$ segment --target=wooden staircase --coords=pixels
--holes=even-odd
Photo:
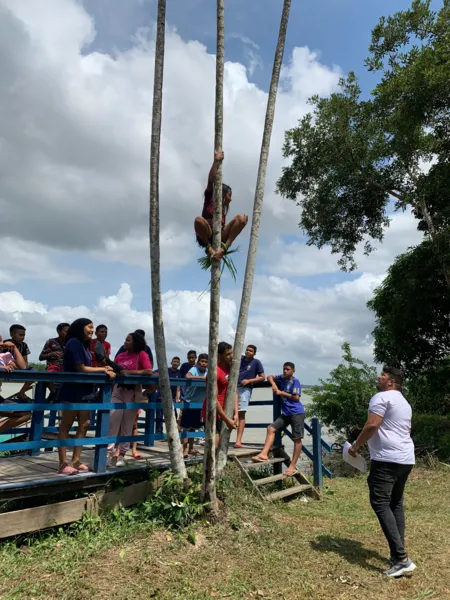
[[[259,453],[259,451],[252,451],[245,455],[235,456],[233,458],[244,477],[251,487],[261,500],[268,501],[284,500],[286,501],[305,494],[312,498],[317,500],[321,497],[319,492],[309,481],[305,475],[300,472],[292,477],[286,477],[282,471],[282,465],[290,466],[290,458],[283,448],[273,448],[274,457],[265,462],[257,463],[251,461],[251,457]],[[262,478],[251,478],[251,470],[258,470],[268,465],[273,465],[274,475],[269,476]],[[264,493],[264,486],[277,483],[280,489]],[[282,482],[296,480],[296,485],[287,487],[282,487]]]

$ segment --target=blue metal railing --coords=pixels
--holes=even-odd
[[[0,403],[0,412],[32,412],[30,428],[24,427],[8,430],[7,435],[15,434],[28,435],[28,441],[7,441],[0,444],[0,451],[27,451],[31,455],[38,455],[41,449],[51,449],[59,447],[94,446],[95,450],[93,471],[99,473],[106,472],[107,444],[125,442],[142,442],[147,446],[154,446],[155,441],[168,439],[166,433],[155,433],[156,411],[162,408],[162,403],[155,400],[155,392],[150,397],[149,402],[133,403],[116,403],[110,402],[113,384],[141,385],[145,387],[158,384],[158,376],[118,375],[112,383],[104,374],[63,373],[18,371],[7,373],[0,370],[0,382],[37,382],[34,401],[29,403],[8,404]],[[95,417],[89,429],[95,432],[94,437],[58,439],[43,439],[47,433],[55,433],[59,430],[55,423],[59,420],[57,412],[66,410],[89,410]],[[93,402],[77,403],[59,402],[49,403],[46,398],[47,383],[70,383],[89,383],[98,388],[98,398]],[[144,409],[146,418],[139,420],[144,432],[134,436],[108,436],[110,411],[114,409]],[[312,419],[311,427],[305,423],[305,429],[313,436],[312,452],[304,446],[303,451],[313,462],[314,481],[316,485],[322,485],[322,475],[332,476],[329,470],[322,465],[322,448],[331,452],[331,448],[321,437],[321,428],[317,419]],[[273,400],[249,402],[251,406],[273,406],[274,420],[280,415],[280,404],[279,399],[276,395]],[[199,380],[170,378],[171,386],[204,387],[206,382]],[[176,402],[173,407],[185,410],[202,408],[202,403]],[[180,433],[181,438],[205,438],[205,433],[201,431]],[[268,424],[246,424],[247,428],[265,428]],[[281,446],[281,433],[277,433],[275,444]],[[291,437],[290,431],[284,430],[286,434]]]

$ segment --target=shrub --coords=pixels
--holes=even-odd
[[[413,414],[412,429],[412,437],[416,446],[417,454],[435,453],[438,458],[443,461],[450,461],[450,417],[443,416],[432,414]]]
[[[335,433],[342,434],[349,440],[355,440],[366,421],[369,400],[376,392],[377,373],[375,368],[369,366],[352,355],[350,346],[347,342],[342,345],[343,355],[343,362],[333,370],[327,380],[320,380],[321,385],[311,388],[312,401],[308,411],[308,415],[317,417]]]

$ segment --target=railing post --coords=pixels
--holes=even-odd
[[[97,412],[96,427],[96,437],[107,437],[109,432],[110,410],[100,410]],[[105,472],[107,465],[107,444],[103,444],[95,446],[94,467],[94,472]],[[101,387],[100,392],[100,403],[107,403],[111,402],[112,384]]]
[[[44,427],[44,410],[33,411],[32,415],[30,433],[29,437],[30,441],[41,441]],[[46,387],[46,383],[42,382],[38,382],[36,387],[35,400],[36,403],[45,403]],[[35,456],[40,454],[40,448],[36,448],[28,451],[29,456]]]
[[[281,412],[281,404],[279,396],[277,394],[273,393],[273,421],[274,423],[279,416],[280,416]],[[282,440],[281,431],[277,431],[275,436],[274,447],[281,447],[282,445]]]
[[[322,462],[321,434],[321,425],[318,418],[312,418],[312,423],[311,427],[312,431],[313,455],[313,470],[314,486],[317,487],[322,488],[323,483]]]
[[[155,412],[156,412],[154,408],[150,408],[146,410],[145,427],[145,445],[149,447],[154,446],[155,442],[154,438],[155,428]],[[147,396],[149,396],[149,400],[151,403],[155,401],[156,396],[156,392],[153,392]]]

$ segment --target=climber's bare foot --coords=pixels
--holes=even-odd
[[[213,260],[220,261],[223,257],[225,253],[225,249],[222,247],[220,249],[215,252],[213,257],[212,258]]]

